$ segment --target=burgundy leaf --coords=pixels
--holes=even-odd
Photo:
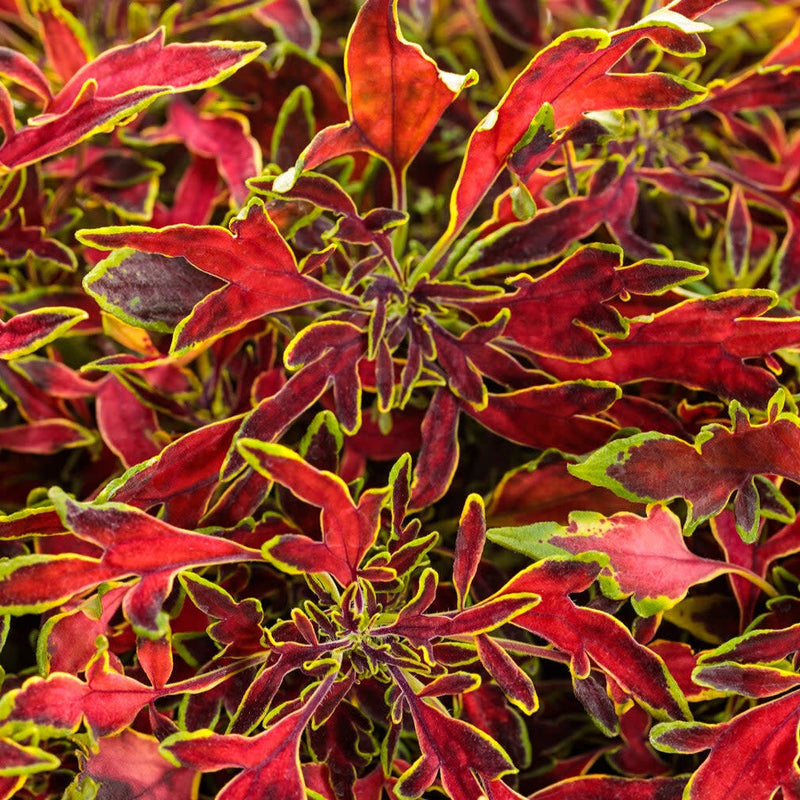
[[[752,425],[746,413],[736,403],[730,408],[734,424],[732,429],[717,424],[704,427],[693,445],[677,438],[656,433],[643,433],[613,442],[589,456],[583,463],[569,467],[572,473],[595,484],[605,486],[623,497],[646,502],[665,501],[677,497],[683,497],[689,505],[688,530],[720,512],[735,492],[734,510],[738,529],[745,541],[752,542],[756,536],[759,517],[759,499],[754,482],[755,475],[782,475],[797,483],[800,476],[791,453],[800,439],[800,417],[781,410],[783,400],[777,395],[770,408],[769,420],[759,425]]]
[[[147,583],[132,588],[125,600],[125,607],[134,626],[152,634],[161,631],[165,624],[161,604],[168,593],[175,574],[192,566],[260,559],[258,552],[221,538],[179,529],[146,514],[138,509],[118,503],[92,504],[75,502],[60,490],[53,488],[50,495],[66,527],[81,538],[103,549],[99,558],[75,555],[29,555],[9,560],[0,570],[0,605],[10,609],[27,608],[41,610],[55,607],[67,599],[109,580],[135,575]]]
[[[686,778],[623,778],[600,775],[588,775],[557,783],[545,789],[540,790],[529,796],[528,800],[583,800],[590,797],[594,800],[681,800],[686,784]]]
[[[679,262],[642,262],[622,268],[622,253],[613,246],[592,245],[581,248],[547,273],[535,279],[523,272],[509,281],[515,292],[500,298],[458,304],[481,320],[487,320],[503,308],[510,308],[511,314],[503,334],[531,353],[577,361],[589,361],[606,356],[609,351],[596,332],[615,335],[625,334],[627,327],[615,309],[604,303],[627,292],[659,292],[683,280],[700,278],[703,272]]]
[[[514,593],[528,591],[539,595],[542,601],[534,608],[513,618],[513,624],[542,636],[570,656],[571,669],[575,678],[585,677],[590,673],[593,662],[656,717],[686,718],[688,714],[686,700],[661,659],[653,652],[636,642],[622,622],[601,611],[576,605],[569,598],[569,594],[585,590],[597,577],[600,568],[590,563],[546,559],[528,568],[510,581],[502,590]]]
[[[488,429],[512,441],[538,449],[556,448],[567,453],[583,453],[594,449],[606,442],[616,429],[613,424],[592,416],[608,408],[619,395],[619,388],[612,383],[575,381],[538,386],[504,394],[489,394],[486,409],[476,410],[464,403],[461,408]]]
[[[231,231],[215,226],[174,225],[158,230],[137,227],[100,229],[81,232],[81,240],[88,244],[109,249],[128,247],[144,252],[173,257],[184,257],[196,267],[226,281],[226,285],[206,296],[176,328],[171,351],[177,352],[217,338],[227,332],[269,314],[322,300],[349,299],[310,277],[300,274],[294,254],[283,239],[260,201],[253,199],[231,224]]]
[[[176,763],[201,772],[214,771],[230,767],[241,769],[241,773],[228,782],[217,796],[218,800],[246,800],[257,797],[267,800],[306,800],[306,789],[301,770],[298,752],[304,729],[329,690],[334,676],[329,676],[317,688],[302,706],[268,727],[263,733],[250,737],[233,734],[217,734],[207,731],[174,734],[162,742],[161,751]]]
[[[751,363],[751,359],[765,357],[780,348],[795,346],[800,340],[800,318],[763,316],[775,303],[774,295],[764,290],[734,290],[705,297],[686,300],[650,317],[631,322],[629,335],[624,339],[605,339],[604,343],[611,352],[611,356],[585,365],[544,358],[540,362],[546,370],[562,380],[581,378],[613,381],[619,384],[650,379],[676,382],[688,387],[711,391],[726,399],[737,399],[745,404],[763,408],[779,386],[774,375],[762,367]],[[702,337],[689,332],[702,330]]]
[[[477,649],[481,662],[503,691],[507,698],[526,713],[531,714],[537,710],[539,704],[534,685],[530,678],[516,663],[506,651],[489,636],[485,634],[481,634],[476,637]]]
[[[483,502],[480,496],[473,494],[468,497],[461,515],[455,546],[453,570],[453,581],[456,592],[459,609],[463,608],[469,594],[470,585],[477,571],[482,553],[486,535],[485,511]]]
[[[457,435],[459,416],[458,402],[453,394],[446,389],[441,388],[436,390],[430,402],[422,424],[422,445],[414,471],[410,504],[411,508],[423,508],[431,504],[443,496],[449,487],[458,463],[459,447]]]
[[[159,743],[156,738],[128,729],[115,736],[104,737],[99,740],[97,751],[88,758],[83,769],[83,774],[99,782],[102,787],[97,797],[110,790],[128,797],[146,797],[150,800],[190,800],[194,795],[197,778],[195,771],[181,767],[176,768],[163,758],[159,751]]]
[[[153,409],[147,405],[118,378],[110,374],[103,382],[97,394],[96,409],[98,428],[104,440],[111,450],[118,455],[125,467],[145,461],[158,453],[161,449],[155,438],[159,430],[157,417]]]
[[[495,779],[506,773],[513,771],[513,766],[507,755],[498,744],[480,730],[460,720],[454,719],[434,704],[423,701],[409,691],[404,691],[413,717],[422,756],[403,773],[395,787],[395,792],[402,798],[417,798],[433,783],[438,772],[445,792],[454,800],[471,800],[482,793],[481,782]]]
[[[677,107],[697,101],[704,93],[700,87],[659,73],[641,74],[609,73],[610,69],[638,42],[646,37],[668,49],[690,55],[703,51],[695,33],[708,30],[706,25],[694,23],[671,11],[662,10],[631,27],[609,34],[599,30],[569,31],[541,51],[516,78],[498,105],[487,114],[470,137],[455,190],[451,199],[450,220],[447,229],[426,260],[433,267],[446,245],[450,243],[462,228],[502,170],[515,148],[528,130],[531,121],[546,102],[552,106],[556,128],[574,125],[586,112],[617,108],[644,108]]]
[[[233,671],[227,667],[160,688],[151,688],[111,668],[107,651],[103,649],[87,667],[85,681],[66,673],[54,673],[45,679],[34,677],[27,680],[21,688],[8,693],[3,700],[2,710],[9,721],[30,721],[48,730],[62,733],[76,731],[84,720],[94,736],[106,736],[120,731],[129,726],[142,707],[160,697],[176,694],[202,692],[227,679]]]
[[[203,426],[181,437],[163,449],[156,459],[132,468],[116,483],[108,487],[107,498],[146,510],[163,504],[165,521],[187,528],[195,527],[205,512],[207,504],[217,486],[219,473],[236,431],[241,423],[241,417],[234,417],[223,421]]]
[[[246,120],[234,115],[208,114],[201,113],[180,98],[176,98],[169,106],[167,124],[159,129],[144,132],[144,137],[149,141],[161,143],[171,141],[181,142],[193,153],[202,157],[215,159],[220,173],[226,183],[237,206],[244,205],[250,191],[245,182],[261,173],[261,153],[256,141],[250,136]]]

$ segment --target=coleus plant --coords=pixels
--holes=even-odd
[[[701,1],[544,3],[370,0],[120,4],[5,1],[0,56],[2,328],[0,639],[4,680],[0,709],[0,798],[413,798],[443,794],[456,800],[800,797],[797,583],[800,420],[795,403],[800,325],[798,5]]]

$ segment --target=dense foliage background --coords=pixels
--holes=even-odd
[[[0,664],[0,798],[373,800],[445,795],[456,800],[799,799],[800,581],[798,364],[800,357],[800,3],[745,0],[628,1],[400,0],[129,2],[0,0],[0,308]]]

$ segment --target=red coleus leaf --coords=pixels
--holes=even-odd
[[[501,646],[486,634],[479,634],[476,638],[477,651],[481,661],[488,672],[497,683],[507,698],[526,713],[530,714],[536,711],[539,704],[535,688],[531,679],[516,663]]]
[[[623,778],[601,775],[588,775],[565,780],[529,795],[528,800],[594,800],[681,800],[688,779],[682,778]]]
[[[422,444],[415,468],[410,503],[411,508],[424,508],[441,498],[447,490],[457,467],[459,455],[459,447],[457,435],[459,418],[459,405],[457,399],[448,389],[442,388],[436,390],[428,406],[421,426]]]
[[[589,677],[593,662],[656,717],[685,718],[689,716],[685,698],[659,656],[634,640],[627,628],[617,619],[599,610],[578,606],[569,598],[569,594],[584,591],[598,576],[600,569],[596,564],[545,559],[524,570],[503,588],[503,592],[532,592],[542,599],[537,606],[513,618],[512,623],[547,639],[558,649],[568,654],[574,679]]]
[[[75,325],[88,317],[87,313],[76,308],[61,307],[46,307],[18,314],[6,322],[0,320],[0,358],[7,360],[28,354],[59,337]]]
[[[348,297],[301,273],[293,253],[280,234],[260,201],[254,198],[231,224],[231,231],[217,226],[175,225],[160,229],[127,227],[101,229],[80,232],[80,239],[90,245],[108,249],[130,247],[143,252],[185,258],[197,268],[226,281],[226,285],[205,297],[177,327],[174,334],[171,351],[176,352],[213,340],[228,332],[266,315],[322,300],[337,300],[351,305]],[[111,260],[119,260],[118,255],[111,255]]]
[[[300,175],[291,186],[280,192],[275,187],[276,179],[272,177],[258,178],[249,181],[248,186],[257,191],[261,190],[274,197],[305,201],[320,209],[326,209],[341,217],[337,226],[335,236],[337,240],[355,244],[367,244],[374,243],[391,264],[395,262],[388,231],[406,220],[406,213],[397,210],[376,208],[361,217],[351,196],[332,179],[322,174],[309,173]],[[281,183],[277,181],[279,189]]]
[[[306,0],[268,0],[267,4],[257,2],[254,16],[263,23],[276,29],[277,33],[304,51],[310,53],[316,52],[319,42],[319,31],[317,22],[311,13]]]
[[[651,506],[646,517],[624,512],[608,517],[589,512],[573,512],[566,527],[553,523],[542,523],[523,527],[491,529],[487,535],[492,541],[523,553],[535,559],[549,556],[571,554],[583,560],[593,559],[602,567],[598,580],[605,595],[613,599],[632,597],[634,609],[643,617],[651,616],[677,604],[694,584],[707,582],[724,573],[737,573],[764,587],[761,577],[738,566],[694,555],[686,548],[681,522],[672,512],[660,506]]]
[[[304,800],[307,796],[299,759],[300,741],[306,727],[333,684],[334,675],[329,675],[298,708],[271,725],[262,733],[250,737],[233,734],[217,734],[207,731],[173,734],[161,743],[161,752],[177,764],[202,772],[208,772],[228,768],[239,768],[241,773],[228,782],[217,796],[217,800],[249,800],[256,797],[266,800]]]
[[[158,420],[154,410],[147,405],[118,378],[114,375],[110,375],[102,382],[96,397],[96,411],[98,428],[106,443],[126,467],[145,461],[158,453],[161,449],[155,438],[159,429]]]
[[[91,51],[85,29],[75,17],[63,7],[59,0],[51,0],[48,2],[35,4],[34,10],[42,28],[44,48],[48,63],[53,67],[62,81],[66,82],[90,60]]]
[[[265,46],[260,43],[244,43],[222,42],[164,45],[164,30],[160,29],[132,44],[112,48],[78,70],[48,106],[44,115],[7,138],[0,149],[0,162],[9,168],[18,168],[38,161],[66,149],[96,133],[122,123],[151,103],[158,97],[176,92],[203,88],[217,83],[258,55]]]
[[[619,384],[650,379],[676,382],[691,388],[708,390],[726,399],[737,399],[745,404],[763,408],[779,386],[774,375],[762,367],[749,363],[750,359],[766,357],[777,349],[796,346],[800,341],[800,317],[769,317],[763,316],[775,303],[775,296],[765,290],[732,290],[707,297],[685,300],[659,313],[631,321],[629,335],[624,339],[605,339],[604,343],[611,352],[611,356],[584,365],[547,358],[539,359],[543,368],[562,380],[581,378],[613,381]],[[702,331],[702,336],[695,336],[694,331]]]
[[[607,515],[620,511],[636,510],[642,506],[621,499],[605,488],[592,486],[569,474],[565,460],[553,461],[551,453],[547,457],[515,469],[505,475],[497,485],[487,505],[487,519],[490,526],[524,525],[540,522],[557,522],[565,526],[572,511],[595,511]]]
[[[234,202],[239,206],[244,205],[250,191],[245,182],[261,173],[261,151],[257,143],[249,134],[249,126],[246,119],[237,115],[208,114],[200,112],[180,98],[175,98],[169,106],[167,124],[155,130],[147,130],[142,135],[148,142],[159,143],[173,141],[182,143],[193,153],[202,157],[215,159],[220,173],[228,187]]]
[[[737,403],[731,404],[732,429],[715,424],[704,427],[693,445],[675,437],[654,433],[643,433],[615,441],[592,454],[583,462],[569,468],[573,474],[595,484],[605,486],[623,497],[648,502],[666,501],[678,497],[684,498],[690,508],[686,526],[691,531],[696,525],[721,511],[735,491],[734,510],[738,530],[745,541],[752,542],[757,534],[760,504],[754,477],[761,475],[782,475],[800,484],[800,473],[792,453],[800,444],[800,417],[782,410],[783,397],[777,394],[771,403],[768,420],[762,424],[752,425],[748,416]]]
[[[470,586],[478,568],[486,536],[485,508],[481,497],[473,494],[468,497],[461,515],[455,546],[453,569],[453,580],[459,608],[463,608],[469,593]]]
[[[46,419],[0,429],[0,447],[14,452],[44,455],[52,454],[64,449],[81,447],[93,444],[95,440],[94,434],[85,428],[69,420]]]
[[[259,600],[248,598],[238,602],[222,588],[197,575],[190,573],[182,573],[179,580],[196,606],[210,617],[216,619],[207,629],[209,636],[224,646],[224,651],[230,655],[232,650],[237,654],[253,652],[263,649],[263,612]]]
[[[570,197],[554,206],[538,209],[532,218],[518,221],[511,204],[510,210],[502,200],[496,205],[494,218],[483,226],[484,233],[458,262],[458,271],[470,275],[490,275],[511,265],[525,266],[544,262],[563,254],[570,244],[589,235],[603,223],[619,238],[620,221],[627,224],[636,207],[638,192],[638,184],[632,166],[618,156],[611,156],[600,165],[589,181],[586,195]],[[648,251],[642,257],[649,257],[658,254]],[[634,249],[629,255],[640,256]]]
[[[155,199],[159,186],[159,177],[164,169],[158,162],[147,160],[133,150],[96,147],[87,146],[81,155],[67,155],[48,161],[44,168],[47,177],[55,176],[73,182],[105,206],[113,209],[126,219],[148,220],[153,216]]]
[[[32,554],[11,559],[0,567],[0,606],[18,612],[23,609],[37,612],[51,608],[104,582],[134,575],[141,579],[131,587],[123,602],[123,608],[130,622],[145,635],[157,635],[167,624],[161,606],[171,587],[175,575],[182,570],[199,565],[261,560],[259,552],[225,539],[175,528],[135,508],[118,503],[92,504],[75,502],[60,490],[53,488],[50,495],[66,527],[82,539],[98,546],[103,551],[99,557],[67,554],[61,555]]]
[[[512,441],[538,449],[557,448],[563,452],[583,453],[601,446],[617,429],[612,423],[591,416],[608,408],[620,394],[619,387],[610,383],[577,381],[566,383],[546,384],[503,394],[488,393],[488,405],[483,409],[477,410],[462,402],[462,410],[477,420],[486,428]]]
[[[6,798],[12,795],[3,793],[6,785],[2,783],[2,779],[14,776],[24,776],[50,770],[59,766],[60,762],[55,756],[36,747],[24,745],[4,736],[0,740],[0,797]]]
[[[46,103],[52,99],[52,94],[47,79],[40,69],[29,59],[24,55],[3,46],[0,50],[0,73],[29,90],[39,97]]]
[[[722,549],[728,562],[747,568],[762,577],[766,576],[769,566],[778,559],[800,552],[800,519],[796,519],[773,534],[750,543],[744,542],[736,529],[735,515],[729,511],[723,511],[711,520],[712,533]],[[743,627],[751,622],[760,591],[751,582],[732,574],[731,579],[733,590],[740,608]]]
[[[206,506],[217,486],[219,473],[234,436],[241,423],[241,417],[233,417],[226,420],[201,427],[181,437],[163,449],[157,458],[132,468],[116,482],[108,487],[104,497],[146,510],[156,506],[163,506],[163,519],[175,525],[187,528],[195,527],[206,511]]]
[[[129,588],[127,585],[111,585],[102,592],[65,611],[56,612],[45,621],[41,629],[37,649],[37,658],[41,673],[62,672],[76,674],[83,671],[97,654],[97,636],[108,636],[111,619],[118,610]]]
[[[682,281],[702,277],[704,272],[687,264],[645,261],[622,268],[622,251],[612,245],[583,246],[547,273],[535,279],[523,272],[509,281],[515,291],[500,298],[456,303],[481,320],[489,320],[503,308],[510,309],[510,316],[502,334],[531,353],[577,361],[589,361],[606,356],[609,352],[596,332],[618,335],[624,334],[628,328],[616,310],[603,304],[612,299],[628,292],[656,293]]]
[[[56,239],[48,236],[45,228],[40,225],[25,225],[24,219],[20,213],[13,213],[0,229],[0,251],[5,257],[7,261],[14,263],[21,262],[30,256],[44,262],[49,262],[63,269],[73,271],[76,267],[76,259],[74,253],[67,247]],[[16,212],[22,211],[16,208]]]
[[[622,74],[609,72],[634,45],[646,38],[671,51],[691,55],[702,52],[702,46],[695,33],[709,30],[708,26],[691,22],[680,15],[662,9],[637,24],[610,34],[600,30],[581,30],[567,32],[541,51],[515,80],[497,106],[488,113],[471,135],[450,204],[450,219],[447,229],[426,260],[431,267],[462,228],[502,170],[510,156],[528,131],[531,121],[546,102],[552,106],[555,128],[570,127],[587,112],[619,108],[653,108],[678,107],[700,100],[705,93],[699,86],[660,73],[638,74]]]
[[[344,481],[336,475],[326,471],[319,471],[287,447],[244,438],[237,443],[239,451],[248,463],[262,475],[287,487],[299,499],[321,508],[320,519],[323,538],[321,542],[302,535],[286,534],[264,545],[264,556],[291,572],[328,572],[344,586],[354,582],[363,557],[375,541],[378,533],[380,510],[388,493],[387,489],[373,489],[363,492],[358,503],[354,502]]]
[[[310,169],[336,156],[355,151],[367,151],[385,160],[393,171],[396,192],[399,192],[405,171],[443,113],[463,88],[475,82],[478,76],[473,72],[463,76],[441,71],[419,46],[404,39],[399,29],[395,0],[368,0],[362,7],[350,32],[345,52],[346,86],[350,121],[322,130],[301,155],[297,166]],[[400,208],[405,206],[405,198],[397,197]],[[288,174],[292,179],[298,174],[296,168]]]
[[[37,677],[30,678],[18,689],[6,694],[0,706],[0,715],[5,721],[32,722],[44,729],[59,734],[76,731],[84,720],[95,737],[113,734],[129,726],[141,708],[161,697],[177,694],[204,692],[230,677],[241,666],[227,667],[155,689],[110,668],[107,650],[101,650],[87,668],[85,681],[70,674],[57,672],[44,679]]]
[[[656,725],[651,732],[651,740],[658,749],[668,752],[693,753],[711,748],[710,755],[692,775],[683,796],[687,800],[770,800],[780,788],[786,797],[796,798],[799,777],[796,764],[798,756],[798,726],[800,722],[800,692],[795,691],[785,696],[744,711],[728,721],[715,725],[696,723],[664,723]]]
[[[95,752],[86,759],[81,774],[101,784],[100,796],[111,788],[120,796],[131,797],[146,797],[150,800],[192,800],[196,795],[197,773],[190,769],[172,766],[160,753],[158,740],[152,736],[148,736],[128,728],[117,735],[101,738]]]
[[[123,248],[99,263],[85,276],[83,284],[86,291],[102,308],[130,325],[159,332],[170,332],[207,296],[224,287],[224,283],[217,278],[194,267],[184,257],[170,257],[154,253],[145,253]]]
[[[403,677],[394,669],[395,678],[404,689],[404,696],[409,705],[422,754],[401,776],[393,790],[401,798],[419,798],[439,775],[442,786],[448,797],[458,800],[471,800],[483,794],[482,783],[495,779],[514,770],[513,764],[500,746],[484,733],[470,724],[453,718],[437,705],[424,701],[414,694]]]

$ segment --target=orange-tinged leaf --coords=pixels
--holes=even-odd
[[[367,151],[384,159],[391,166],[397,183],[443,113],[463,88],[475,82],[477,76],[473,71],[465,76],[441,71],[419,46],[409,42],[401,35],[397,18],[396,0],[367,0],[361,9],[348,38],[345,60],[350,121],[322,130],[301,155],[298,165],[310,169],[336,156],[353,151]]]

